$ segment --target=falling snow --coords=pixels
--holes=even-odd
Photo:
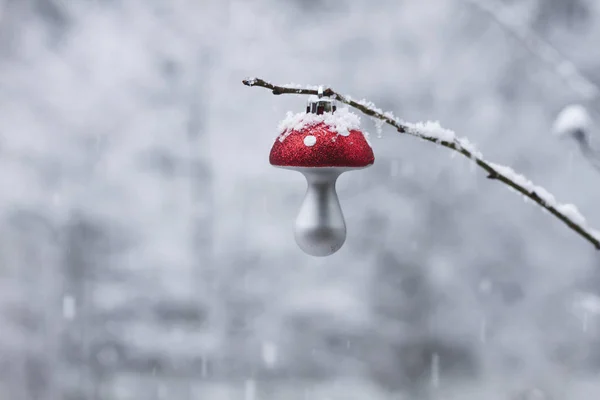
[[[269,342],[263,342],[261,351],[262,355],[262,359],[266,366],[270,368],[273,368],[277,362],[278,356],[278,350],[277,346],[273,343]]]
[[[256,400],[256,381],[251,379],[249,379],[245,381],[244,388],[244,400]]]
[[[431,357],[431,374],[430,381],[431,385],[434,389],[439,387],[440,377],[439,355],[435,352]]]
[[[65,319],[70,320],[74,319],[76,314],[76,305],[74,297],[73,297],[69,295],[65,295],[63,298],[62,310],[63,316]]]

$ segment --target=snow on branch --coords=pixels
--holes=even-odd
[[[437,122],[415,123],[407,123],[397,118],[390,112],[384,112],[373,104],[364,100],[354,101],[348,96],[343,96],[332,89],[328,88],[323,90],[323,95],[331,97],[360,111],[368,116],[382,121],[395,128],[398,132],[411,135],[453,150],[472,160],[478,166],[487,172],[489,178],[503,183],[513,190],[525,196],[553,215],[578,234],[593,245],[596,249],[600,250],[600,232],[589,227],[585,219],[573,204],[562,204],[556,201],[553,195],[543,188],[535,185],[529,180],[509,167],[496,164],[484,159],[482,154],[467,139],[457,137],[453,131],[442,128]],[[312,87],[304,88],[294,85],[278,86],[259,78],[243,79],[243,85],[261,87],[271,90],[273,94],[292,94],[317,95],[317,89]]]
[[[557,49],[538,36],[535,31],[517,22],[515,18],[508,16],[506,12],[506,7],[497,0],[464,0],[479,11],[485,14],[494,21],[508,34],[515,38],[538,59],[545,64],[574,91],[581,96],[592,110],[598,113],[600,109],[600,87],[579,70],[574,63],[561,54]],[[586,108],[582,105],[575,104],[565,107],[558,115],[555,121],[554,130],[555,134],[561,138],[570,138],[576,141],[582,154],[596,170],[600,171],[600,152],[590,146],[589,133],[592,126],[592,120]]]

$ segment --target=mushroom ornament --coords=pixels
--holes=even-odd
[[[346,109],[337,109],[334,100],[321,96],[323,91],[319,90],[319,95],[310,98],[305,113],[293,114],[289,113],[279,126],[280,132],[270,152],[270,165],[300,172],[305,176],[308,187],[295,223],[294,236],[299,247],[309,255],[322,257],[331,255],[341,248],[346,238],[346,224],[335,188],[337,178],[344,172],[368,167],[374,163],[374,155],[366,134],[360,131],[360,118]]]

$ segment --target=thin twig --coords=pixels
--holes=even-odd
[[[522,176],[517,174],[511,169],[485,160],[481,154],[466,139],[456,138],[452,132],[440,129],[441,135],[429,129],[421,129],[425,125],[415,124],[409,124],[398,119],[388,112],[383,112],[371,104],[364,101],[358,102],[342,95],[330,88],[323,89],[323,96],[331,97],[360,111],[366,115],[383,121],[401,133],[408,134],[453,150],[470,159],[487,172],[487,177],[501,182],[530,199],[549,212],[590,243],[600,251],[600,233],[586,225],[585,220],[572,204],[561,204],[555,201],[553,196],[542,188],[535,185]],[[278,86],[259,78],[243,79],[243,85],[261,87],[271,90],[275,95],[286,94],[317,95],[318,89]]]
[[[464,0],[469,4],[487,15],[494,21],[507,33],[519,41],[528,51],[545,64],[558,76],[574,91],[584,99],[594,105],[595,110],[600,110],[600,87],[588,78],[577,68],[575,64],[566,57],[558,50],[553,46],[541,38],[531,29],[525,26],[521,26],[512,18],[505,16],[504,6],[496,0]]]

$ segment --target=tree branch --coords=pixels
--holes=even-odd
[[[478,166],[487,172],[487,178],[499,181],[533,201],[560,220],[571,229],[593,245],[596,249],[600,250],[600,232],[587,226],[585,219],[573,204],[562,204],[557,202],[552,194],[541,187],[535,185],[525,177],[516,173],[511,168],[493,163],[485,160],[480,152],[466,139],[456,137],[454,132],[440,127],[438,123],[421,123],[413,124],[404,122],[395,117],[389,112],[384,112],[365,100],[355,101],[348,96],[343,96],[329,87],[323,90],[323,96],[331,97],[360,111],[366,115],[380,120],[395,128],[398,132],[411,135],[453,150],[472,160]],[[291,85],[279,86],[258,78],[244,79],[243,84],[250,87],[254,86],[266,88],[276,95],[286,94],[318,95],[318,87],[292,87]]]

